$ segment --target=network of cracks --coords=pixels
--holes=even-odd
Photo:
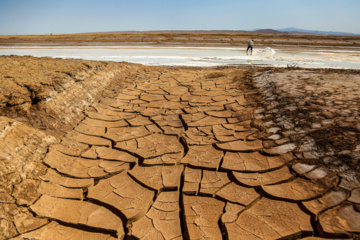
[[[233,78],[225,75],[208,75],[200,71],[183,70],[174,72],[156,71],[141,74],[134,72],[127,77],[133,84],[117,91],[116,95],[109,94],[86,111],[84,119],[56,145],[52,145],[43,162],[48,168],[45,175],[41,176],[41,183],[29,201],[30,210],[39,221],[45,221],[38,229],[21,234],[14,239],[233,239],[349,239],[359,232],[360,213],[359,206],[360,191],[351,191],[350,183],[342,180],[335,174],[320,166],[300,163],[293,152],[297,144],[279,139],[269,139],[269,133],[254,117],[254,107],[248,97],[254,94],[251,90],[239,88]]]

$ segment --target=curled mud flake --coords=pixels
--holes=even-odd
[[[261,140],[247,141],[240,140],[236,141],[223,143],[218,143],[216,144],[218,148],[225,150],[232,151],[241,151],[245,152],[250,151],[254,151],[259,150],[263,148],[263,145]]]
[[[107,209],[98,205],[88,202],[64,199],[56,198],[43,195],[35,204],[30,207],[32,211],[36,213],[38,216],[43,217],[59,220],[66,223],[75,224],[82,224],[91,227],[98,228],[106,230],[115,231],[120,235],[123,235],[123,225],[121,219]]]
[[[353,189],[351,192],[351,194],[349,198],[348,197],[348,201],[355,203],[360,204],[360,188],[355,188],[357,189]]]
[[[190,145],[208,145],[214,143],[218,142],[217,141],[213,135],[214,134],[208,134],[201,131],[197,128],[193,127],[191,127],[185,132],[185,136],[186,142]]]
[[[130,127],[114,128],[110,128],[108,131],[104,136],[105,137],[110,139],[116,142],[119,142],[126,141],[146,136],[151,134],[147,129],[145,126],[138,126],[136,127]]]
[[[164,126],[168,126],[176,128],[180,128],[183,127],[183,124],[180,118],[179,119],[179,114],[172,114],[168,115],[157,115],[150,118],[157,124],[162,127]]]
[[[333,190],[321,197],[310,201],[305,201],[301,203],[311,212],[315,215],[324,210],[337,205],[345,201],[347,197],[347,193],[343,190],[339,190],[337,191]]]
[[[118,94],[116,97],[116,99],[123,100],[134,100],[138,99],[138,96],[137,95],[127,94]]]
[[[80,178],[99,177],[103,177],[108,175],[99,165],[104,161],[100,160],[91,160],[73,157],[68,156],[61,153],[57,151],[53,151],[48,154],[44,160],[45,163],[51,167],[56,169],[59,172],[71,176]],[[58,160],[61,159],[61,161]]]
[[[317,167],[317,165],[312,165],[301,163],[297,163],[291,166],[291,167],[295,172],[299,174],[303,174],[307,173],[311,171]]]
[[[148,117],[144,117],[140,115],[135,116],[137,117],[127,120],[127,121],[130,125],[131,126],[135,127],[138,126],[152,125],[154,123],[150,121]]]
[[[180,160],[183,156],[183,153],[170,153],[164,155],[152,158],[144,159],[143,164],[144,166],[159,165],[175,165],[179,164]]]
[[[226,118],[233,117],[235,113],[232,111],[228,110],[225,110],[221,111],[205,111],[206,114],[213,117],[222,118]]]
[[[223,124],[221,125],[214,125],[212,126],[212,130],[216,137],[217,136],[233,136],[235,132],[234,127],[235,129],[235,125],[230,129],[226,127],[223,126],[228,124]]]
[[[186,194],[197,195],[199,190],[201,180],[202,176],[202,170],[200,169],[194,169],[187,167],[185,167],[184,176],[184,185],[182,191],[182,192]]]
[[[145,158],[151,158],[167,154],[178,153],[183,153],[184,149],[182,145],[176,136],[171,136],[159,134],[154,134],[141,138],[136,139],[136,146],[135,143],[127,145],[126,147],[125,143],[119,143],[115,146],[128,151],[133,152]]]
[[[313,230],[311,225],[310,216],[306,214],[294,203],[272,200],[263,198],[250,208],[240,213],[240,215],[236,222],[229,223],[225,223],[225,227],[229,237],[229,239],[257,239],[255,240],[264,239],[277,239],[289,236],[300,235],[304,232],[308,233],[312,233]]]
[[[294,156],[291,154],[285,154],[278,156],[267,156],[262,154],[258,152],[247,153],[237,152],[226,152],[223,162],[221,166],[221,169],[237,171],[250,172],[264,172],[273,170],[285,165],[294,159]]]
[[[183,195],[183,203],[185,227],[185,238],[192,239],[222,239],[222,234],[218,224],[219,219],[220,219],[224,209],[225,203],[220,201],[213,198],[195,196],[191,196]]]
[[[144,216],[151,205],[153,201],[154,196],[154,192],[142,186],[132,179],[125,171],[107,179],[100,180],[100,182],[95,186],[89,188],[87,197],[110,205],[115,208],[122,212],[128,221],[132,222],[137,220]]]
[[[149,94],[143,93],[140,95],[140,99],[148,102],[157,101],[163,100],[165,99],[163,95]]]
[[[213,101],[211,97],[207,96],[194,96],[191,98],[189,98],[189,102],[192,103],[204,103],[202,104],[212,103]]]
[[[182,114],[181,117],[187,125],[205,118],[206,117],[205,113],[201,112],[197,112],[199,113],[189,114]]]
[[[69,188],[86,188],[94,185],[94,179],[92,178],[85,179],[81,179],[65,177],[61,175],[54,170],[52,169],[48,169],[45,175],[41,176],[40,178],[44,181],[51,182],[51,183],[60,185]]]
[[[342,239],[338,238],[334,239],[336,238],[330,238],[314,237],[304,237],[306,238],[301,238],[301,240],[345,240],[343,239],[352,240],[349,238],[340,238]]]
[[[99,157],[99,158],[107,160],[117,161],[131,163],[137,163],[138,159],[132,155],[126,152],[114,149],[112,149],[104,147],[99,147],[95,150]]]
[[[89,126],[100,127],[115,128],[128,127],[129,125],[125,120],[111,121],[106,121],[94,119],[88,118],[87,118],[83,120],[82,123]]]
[[[180,210],[179,205],[179,192],[163,192],[158,196],[153,205],[145,216],[140,219],[132,224],[132,235],[139,239],[162,239],[167,240],[180,238],[182,239],[181,225],[179,213]]]
[[[215,135],[217,140],[221,142],[229,142],[239,140],[243,140],[250,139],[251,135],[253,135],[257,130],[237,131],[235,129],[235,125],[230,129],[228,129],[222,125],[226,125],[224,124],[221,125],[217,125],[213,126],[213,131]]]
[[[97,136],[101,136],[105,134],[105,127],[100,127],[87,125],[83,123],[80,123],[75,129],[77,132],[89,135]]]
[[[269,185],[284,181],[287,181],[294,177],[290,172],[288,167],[285,166],[281,168],[276,170],[263,173],[249,173],[237,172],[233,171],[233,176],[240,182],[245,185],[254,187],[256,186],[265,185]]]
[[[139,112],[142,116],[151,117],[151,119],[156,121],[159,120],[163,120],[162,113],[163,115],[165,111],[164,109],[152,108],[147,108]]]
[[[89,118],[97,120],[106,121],[110,121],[110,122],[114,121],[118,121],[127,119],[131,119],[135,116],[134,115],[133,113],[123,112],[116,112],[116,115],[106,115],[102,113],[94,112],[88,112],[87,115]]]
[[[50,146],[50,152],[53,151],[58,151],[65,154],[75,156],[79,156],[88,149],[89,149],[89,146],[87,144],[81,143],[75,140],[66,137],[62,139],[61,143]]]
[[[320,180],[308,180],[300,178],[297,178],[291,181],[279,184],[262,186],[262,189],[267,193],[275,197],[292,200],[300,201],[307,200],[322,196],[323,194],[336,185],[337,179],[334,177],[327,177],[329,178],[324,178]]]
[[[48,223],[48,220],[43,218],[37,218],[33,216],[33,214],[28,211],[24,211],[14,217],[14,226],[15,224],[17,230],[20,234],[23,233],[28,232],[32,230],[36,229]]]
[[[170,189],[175,190],[179,189],[180,185],[180,180],[184,167],[183,165],[176,165],[172,166],[154,166],[142,167],[136,166],[128,173],[135,178],[140,182],[152,189],[159,191],[159,190]]]
[[[214,196],[217,191],[218,191],[225,186],[230,183],[230,181],[228,177],[226,172],[219,172],[203,170],[203,175],[201,181],[200,193],[209,195]]]
[[[67,137],[81,143],[90,145],[101,146],[111,146],[111,141],[107,139],[99,137],[87,135],[73,131],[67,135]]]
[[[296,148],[296,144],[292,143],[288,143],[280,146],[274,147],[270,149],[264,149],[263,151],[268,154],[273,155],[279,155],[291,152],[293,150]]]
[[[208,116],[205,117],[197,121],[191,122],[187,124],[190,127],[197,127],[210,126],[218,124],[222,124],[227,123],[226,119],[224,118],[220,118]]]
[[[182,159],[181,158],[181,163],[184,164],[191,166],[197,167],[201,167],[207,169],[217,170],[219,167],[219,165],[223,156],[223,151],[218,150],[216,149],[211,145],[205,145],[201,146],[189,146],[189,150],[186,156]]]
[[[221,219],[222,223],[231,223],[236,221],[241,211],[242,211],[246,208],[244,206],[237,204],[232,203],[227,201],[225,209],[225,213],[222,215]]]
[[[168,101],[164,99],[164,100],[153,101],[146,104],[146,107],[154,108],[163,109],[167,109],[167,105],[169,104],[169,101]],[[139,111],[141,111],[145,109],[145,106],[144,108]]]
[[[250,204],[260,197],[260,195],[256,192],[254,188],[248,188],[240,186],[232,182],[228,185],[216,192],[215,196],[216,196],[231,202],[241,204],[245,206],[249,205]]]
[[[152,124],[147,125],[145,126],[147,130],[151,133],[163,133],[163,129],[159,128],[157,125],[152,123]]]
[[[96,159],[98,158],[98,154],[96,152],[96,148],[97,150],[98,146],[92,146],[91,148],[81,154],[81,157],[86,158],[92,159]]]
[[[68,188],[55,184],[48,182],[41,182],[38,189],[37,190],[38,193],[49,196],[62,198],[79,199],[81,200],[83,197],[83,190],[81,189],[74,189]]]
[[[108,173],[119,173],[123,171],[127,171],[129,168],[130,167],[128,163],[121,162],[117,161],[102,161],[98,166],[102,168],[103,170],[104,171]],[[89,174],[91,174],[90,172]]]
[[[353,233],[360,234],[360,213],[356,210],[353,205],[348,204],[344,203],[344,204],[328,210],[323,213],[319,216],[319,222],[321,227],[321,231],[325,233],[336,234],[348,234]]]
[[[341,187],[350,191],[354,189],[359,187],[360,185],[360,181],[355,177],[346,176],[346,177],[341,178],[341,180],[339,186],[340,187]]]
[[[309,172],[304,174],[305,177],[311,179],[318,179],[323,178],[327,176],[328,176],[329,172],[329,170],[323,167],[318,167],[320,168],[317,168]]]

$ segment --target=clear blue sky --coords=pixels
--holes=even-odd
[[[360,34],[360,0],[0,0],[0,35],[81,33],[86,32],[121,31],[135,30],[139,31],[154,30],[252,30],[262,28],[278,29],[292,27],[314,30],[347,32]]]

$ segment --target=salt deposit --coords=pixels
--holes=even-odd
[[[326,49],[322,50],[309,50],[305,51],[265,48],[255,48],[252,56],[247,56],[244,48],[186,47],[85,47],[16,47],[6,48],[4,47],[0,49],[0,55],[30,55],[38,57],[47,56],[57,58],[75,58],[89,60],[96,60],[122,62],[123,61],[148,65],[183,66],[195,66],[202,67],[232,65],[244,64],[248,65],[284,67],[323,68],[354,69],[360,69],[360,51],[343,51]]]

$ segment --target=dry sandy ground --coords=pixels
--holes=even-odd
[[[248,239],[358,239],[360,232],[360,192],[359,175],[360,147],[360,92],[359,71],[261,68],[198,68],[148,67],[135,64],[9,56],[0,59],[0,239]]]

